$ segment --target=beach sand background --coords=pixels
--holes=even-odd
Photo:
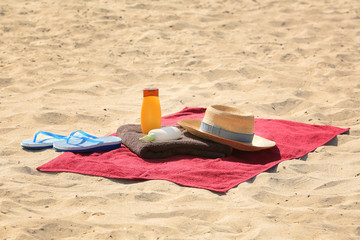
[[[0,239],[360,239],[360,233],[360,36],[360,1],[352,0],[208,1],[192,0],[170,1],[56,0],[50,1],[2,0],[0,4],[0,145]],[[66,134],[78,129],[100,136],[114,133],[120,125],[140,122],[142,91],[145,87],[159,87],[163,116],[187,107],[206,107],[211,104],[233,105],[254,113],[256,117],[292,120],[306,123],[350,127],[350,131],[302,158],[283,162],[273,169],[237,186],[223,195],[206,190],[186,187],[162,180],[140,181],[117,180],[70,173],[39,173],[36,168],[61,154],[52,150],[31,152],[22,150],[19,143],[32,137],[37,130]]]

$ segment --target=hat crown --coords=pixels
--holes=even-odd
[[[243,112],[236,108],[222,105],[213,105],[208,107],[205,113],[204,117],[202,121],[210,125],[218,127],[232,132],[248,134],[254,134],[254,115],[250,113]]]

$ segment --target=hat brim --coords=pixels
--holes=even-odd
[[[276,144],[275,142],[261,137],[256,135],[254,135],[252,142],[246,143],[248,142],[240,142],[227,139],[205,132],[201,130],[200,129],[201,121],[203,120],[197,119],[184,119],[186,120],[182,120],[178,121],[178,124],[192,134],[201,138],[207,139],[230,146],[236,149],[244,151],[259,151],[261,150],[270,148],[275,146]]]

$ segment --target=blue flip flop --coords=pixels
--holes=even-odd
[[[122,139],[118,137],[114,136],[97,137],[89,134],[82,131],[73,131],[66,139],[54,142],[53,147],[56,151],[73,152],[84,152],[103,151],[107,151],[122,147],[121,146]]]
[[[24,140],[21,142],[21,146],[26,149],[36,150],[39,149],[51,148],[53,147],[53,143],[67,138],[67,136],[61,135],[43,131],[38,131],[34,136],[34,138],[32,139]],[[51,137],[50,138],[40,139],[38,139],[38,135],[41,134]]]

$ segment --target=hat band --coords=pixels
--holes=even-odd
[[[208,124],[202,121],[201,123],[200,130],[204,131],[211,134],[227,139],[240,142],[252,142],[254,134],[248,134],[240,133],[229,131],[225,129],[215,126]]]

